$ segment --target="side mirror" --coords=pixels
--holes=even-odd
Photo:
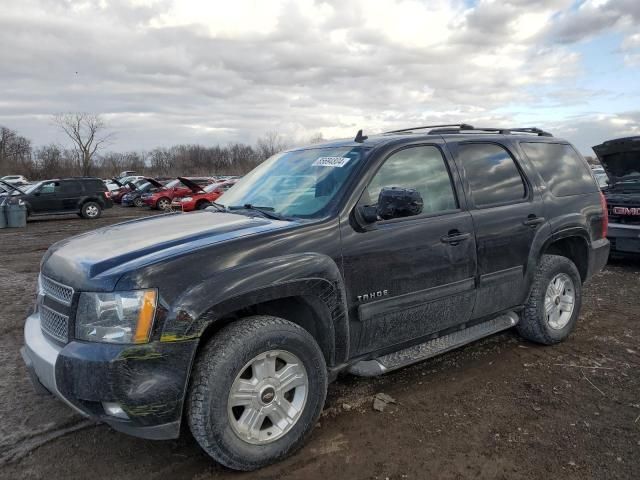
[[[391,187],[382,189],[379,195],[377,207],[377,213],[379,217],[385,220],[416,215],[422,213],[423,207],[423,200],[419,192],[415,190],[396,187]]]

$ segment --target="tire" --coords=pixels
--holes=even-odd
[[[574,263],[566,257],[554,255],[543,255],[535,273],[532,288],[517,328],[519,334],[527,340],[546,345],[558,343],[566,339],[574,328],[580,311],[582,279]],[[573,296],[573,306],[569,310],[567,298]],[[565,281],[570,279],[570,284]],[[559,316],[554,316],[560,311]],[[548,311],[552,311],[551,316]]]
[[[145,204],[144,203],[141,198],[142,197],[136,197],[133,202],[134,206],[137,207],[141,207]]]
[[[161,197],[156,203],[156,209],[163,210],[168,210],[171,206],[171,201],[170,199],[166,197]]]
[[[82,205],[81,211],[80,213],[83,218],[88,219],[96,219],[100,217],[102,212],[101,206],[97,202],[89,201]]]
[[[187,399],[187,413],[190,429],[197,442],[216,461],[229,468],[247,471],[258,469],[282,459],[300,448],[310,433],[321,412],[327,392],[327,372],[323,354],[314,339],[306,330],[291,322],[272,316],[251,316],[226,326],[203,347],[196,360]],[[291,407],[297,404],[296,417],[281,430],[270,412],[255,422],[258,428],[252,430],[253,439],[238,431],[243,415],[250,417],[251,412],[267,413],[271,409],[280,416],[276,404]],[[250,393],[238,394],[249,399],[248,406],[232,406],[230,394],[238,383],[242,383],[248,371],[252,382],[258,383],[259,371],[270,371],[263,367],[259,369],[247,365],[266,365],[271,357],[273,372],[255,387],[249,386]],[[306,376],[306,384],[287,391],[276,380],[285,371],[298,373],[296,382],[303,382]],[[284,357],[287,363],[279,368],[274,356],[286,354],[293,358]]]
[[[196,209],[198,210],[202,210],[212,205],[211,204],[211,203],[207,201],[201,201],[196,205]]]

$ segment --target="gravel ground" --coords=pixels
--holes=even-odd
[[[19,354],[25,313],[34,299],[35,281],[41,257],[51,243],[74,234],[151,212],[116,207],[94,222],[75,217],[51,218],[30,222],[25,230],[0,230],[0,446],[0,478],[93,479],[182,478],[205,479],[315,479],[338,478],[361,479],[485,478],[524,479],[557,477],[567,479],[640,479],[640,260],[615,260],[585,287],[582,315],[570,340],[553,347],[542,347],[521,340],[512,330],[425,362],[373,380],[344,376],[330,386],[326,408],[308,444],[294,456],[277,465],[250,474],[234,473],[211,462],[185,431],[180,440],[156,442],[133,438],[83,420],[58,400],[34,394]],[[395,399],[382,412],[372,409],[375,394],[384,393]]]

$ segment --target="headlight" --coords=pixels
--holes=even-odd
[[[188,202],[192,201],[192,197],[185,197],[180,200],[182,202]]]
[[[111,343],[136,344],[148,342],[155,314],[157,301],[157,293],[155,289],[109,293],[96,293],[82,292],[80,296],[76,318],[76,338],[82,340]]]

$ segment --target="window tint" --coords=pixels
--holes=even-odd
[[[563,144],[523,142],[521,146],[525,153],[547,185],[555,196],[566,196],[592,192],[597,190],[587,165],[578,155],[570,145]]]
[[[77,194],[82,192],[81,184],[79,182],[75,181],[64,181],[60,182],[60,189],[62,193],[69,194]]]
[[[441,152],[434,146],[421,146],[404,149],[394,154],[388,158],[372,180],[367,190],[369,198],[367,203],[376,203],[381,189],[385,187],[397,187],[414,189],[420,193],[424,202],[423,213],[434,213],[458,208],[448,170]]]
[[[513,159],[503,147],[493,144],[464,144],[459,147],[459,159],[469,183],[474,203],[477,207],[521,201],[527,194],[523,180]]]

